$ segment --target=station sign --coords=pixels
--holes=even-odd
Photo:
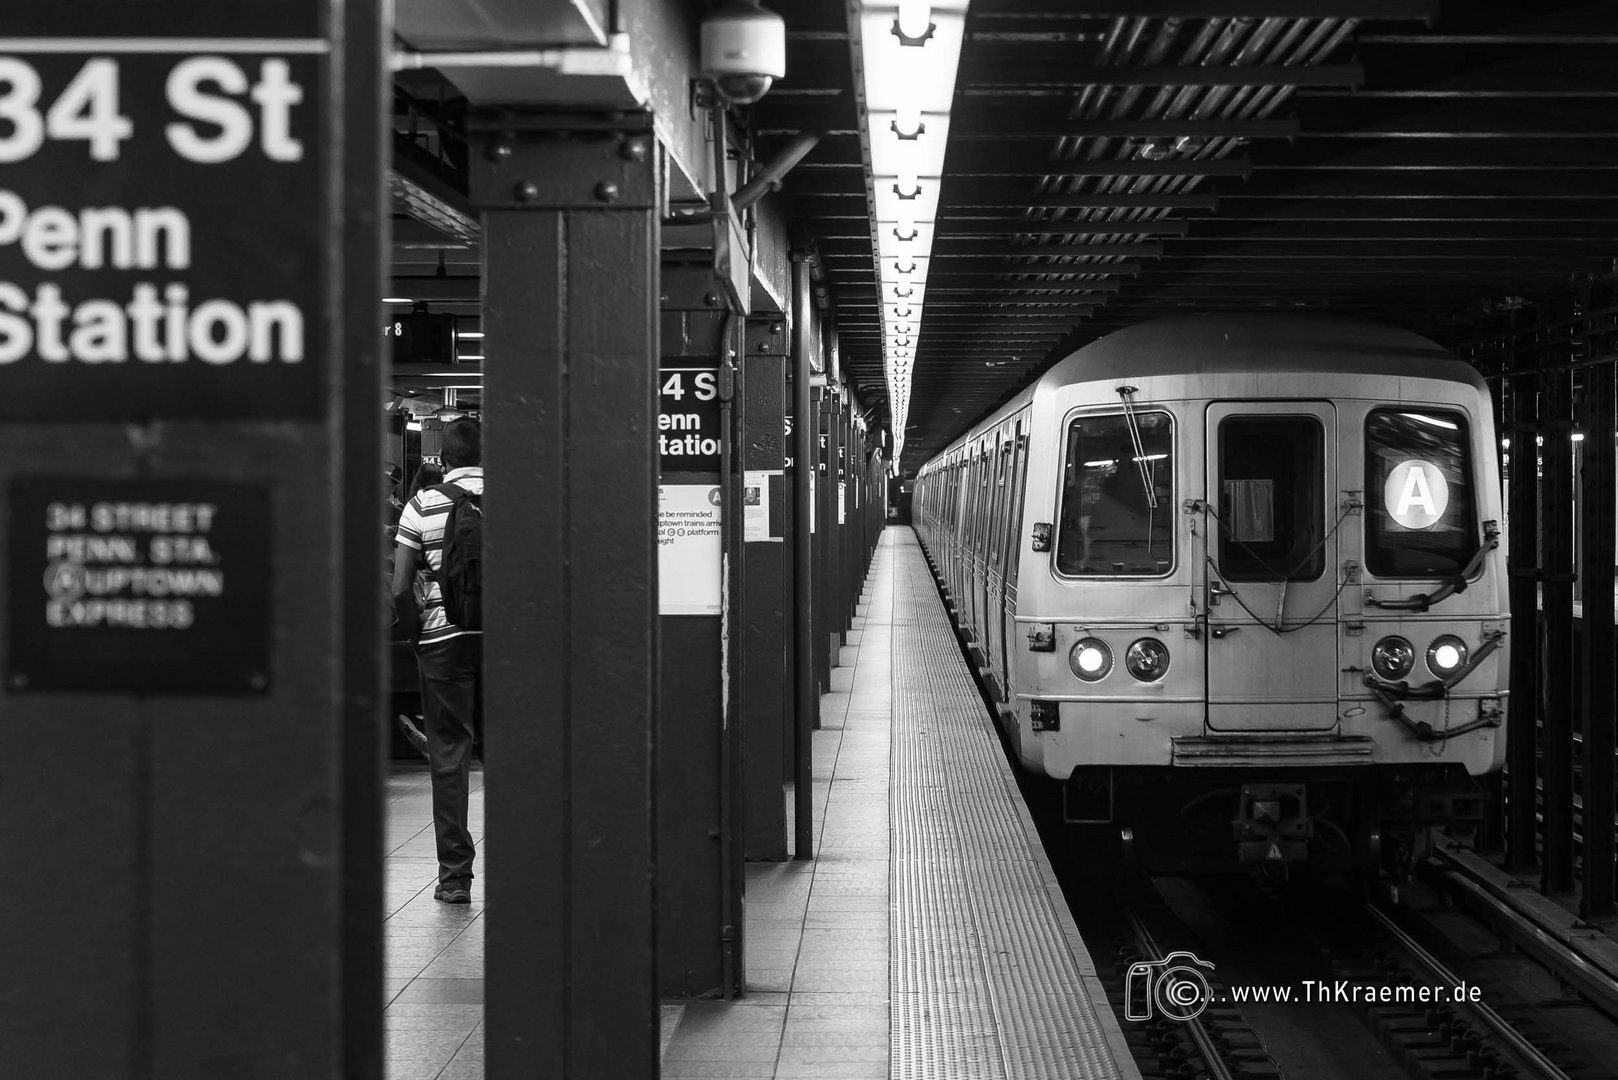
[[[59,691],[114,693],[261,693],[269,688],[271,515],[268,486],[260,483],[207,479],[137,479],[24,476],[11,482],[9,645],[5,685],[10,692]]]
[[[718,372],[713,366],[665,366],[659,369],[659,394],[658,439],[660,468],[663,473],[718,473],[720,469],[720,409],[718,397]]]
[[[175,0],[157,4],[67,0],[7,12],[0,41],[0,420],[123,422],[156,419],[315,419],[323,415],[328,364],[323,302],[337,252],[327,147],[337,102],[325,3],[296,0],[274,6]]]

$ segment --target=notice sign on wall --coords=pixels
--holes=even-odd
[[[12,691],[255,693],[267,690],[269,681],[269,580],[270,520],[268,487],[258,483],[183,479],[146,480],[31,476],[14,478],[11,488],[9,647],[6,686]]]
[[[659,612],[666,615],[715,615],[721,612],[721,528],[720,489],[715,485],[659,485]]]
[[[325,145],[331,131],[330,44],[320,27],[326,5],[303,0],[256,9],[228,32],[230,6],[183,0],[156,5],[70,2],[8,13],[0,45],[0,419],[119,421],[152,418],[315,418],[323,413],[325,356],[322,310],[334,216],[328,209]],[[210,26],[231,36],[208,37]]]

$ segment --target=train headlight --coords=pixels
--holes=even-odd
[[[1414,659],[1414,648],[1407,639],[1397,636],[1389,636],[1378,641],[1372,649],[1372,664],[1377,675],[1389,681],[1401,680],[1411,672]]]
[[[1430,644],[1426,652],[1426,663],[1432,673],[1441,677],[1447,676],[1464,666],[1468,658],[1468,648],[1462,639],[1453,635],[1441,635]]]
[[[1113,657],[1111,649],[1100,638],[1086,637],[1077,642],[1070,651],[1069,658],[1070,668],[1077,677],[1088,682],[1098,681],[1109,673],[1113,665]]]
[[[1169,652],[1164,644],[1154,638],[1143,638],[1132,643],[1127,650],[1125,660],[1126,668],[1135,679],[1144,682],[1156,681],[1164,675],[1169,665]]]

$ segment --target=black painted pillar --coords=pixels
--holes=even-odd
[[[1510,703],[1508,719],[1506,848],[1510,868],[1522,873],[1536,868],[1538,747],[1537,728],[1539,716],[1537,645],[1539,640],[1538,581],[1539,566],[1537,449],[1535,443],[1538,413],[1537,378],[1531,374],[1508,372],[1509,455],[1508,495],[1509,587],[1511,616]]]
[[[834,508],[831,494],[835,481],[831,450],[830,418],[831,408],[829,388],[817,385],[813,390],[813,417],[815,425],[815,505],[813,513],[813,539],[815,574],[814,623],[813,637],[818,692],[823,694],[830,690],[830,674],[836,652],[829,647],[836,611],[831,600],[833,578],[831,556],[834,527]]]
[[[0,245],[0,280],[32,298],[56,290],[104,330],[87,342],[78,330],[48,343],[19,312],[10,317],[0,384],[0,899],[0,1076],[188,1080],[289,1077],[376,1080],[382,1075],[382,525],[380,315],[383,247],[384,20],[380,4],[296,0],[255,8],[250,24],[231,6],[172,1],[153,5],[8,5],[3,185],[45,222],[55,215],[54,243]],[[161,251],[141,270],[89,258],[63,220],[86,206],[146,230],[142,216],[161,206]],[[173,351],[159,364],[131,309],[146,289],[182,301],[151,335]],[[164,97],[165,84],[189,85],[188,71],[229,128],[185,120]],[[220,77],[243,80],[241,95],[217,92]],[[251,342],[248,323],[275,329]],[[246,88],[275,85],[255,103]]]
[[[843,486],[845,482],[843,430],[844,392],[841,387],[835,387],[826,396],[827,464],[826,501],[827,511],[826,582],[828,654],[834,667],[839,663],[846,624],[844,599],[847,591],[845,572],[844,543],[846,532],[846,519],[843,507]]]
[[[734,453],[722,452],[722,368],[731,355],[738,320],[725,305],[724,292],[708,265],[667,266],[662,278],[659,419],[662,566],[661,669],[657,785],[661,805],[678,810],[659,817],[660,990],[664,996],[730,995],[740,991],[740,882],[736,877],[743,841],[736,831],[740,794],[736,787],[740,748],[731,741],[738,730],[725,722],[731,699],[726,685],[724,556],[718,530],[735,524],[723,518],[732,502],[722,489],[732,481],[721,469],[734,465]],[[709,524],[712,535],[694,535]]]
[[[1574,888],[1574,805],[1573,613],[1572,456],[1571,445],[1572,373],[1563,371],[1541,375],[1542,491],[1543,568],[1544,668],[1539,674],[1545,708],[1543,719],[1543,765],[1541,778],[1544,852],[1542,886],[1546,892],[1565,892]]]
[[[489,1080],[537,1076],[650,1078],[658,1075],[654,773],[658,660],[656,544],[656,418],[659,155],[648,114],[618,114],[612,123],[584,131],[547,129],[545,117],[528,117],[516,132],[480,122],[472,154],[472,196],[483,217],[485,300],[486,636],[487,826],[499,867],[488,879],[486,969],[486,1061]]]
[[[788,669],[786,634],[788,565],[784,550],[789,516],[783,512],[790,495],[784,476],[785,457],[784,408],[788,335],[780,319],[757,319],[748,321],[742,398],[744,489],[756,493],[744,496],[745,587],[743,592],[742,635],[745,640],[740,711],[745,733],[744,789],[745,853],[749,859],[782,861],[788,857],[782,764],[788,752],[788,713],[782,673]]]
[[[1615,820],[1614,770],[1616,753],[1614,673],[1614,533],[1615,529],[1614,434],[1618,429],[1618,417],[1615,413],[1615,371],[1611,362],[1585,368],[1581,418],[1583,431],[1580,505],[1583,509],[1580,547],[1583,552],[1583,712],[1584,840],[1582,915],[1588,919],[1606,919],[1618,914],[1614,904]]]

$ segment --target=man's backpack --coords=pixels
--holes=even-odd
[[[466,630],[482,630],[482,582],[481,563],[483,536],[483,519],[480,494],[471,493],[454,484],[438,484],[433,488],[452,501],[445,523],[444,543],[438,577],[446,618],[452,624]]]

